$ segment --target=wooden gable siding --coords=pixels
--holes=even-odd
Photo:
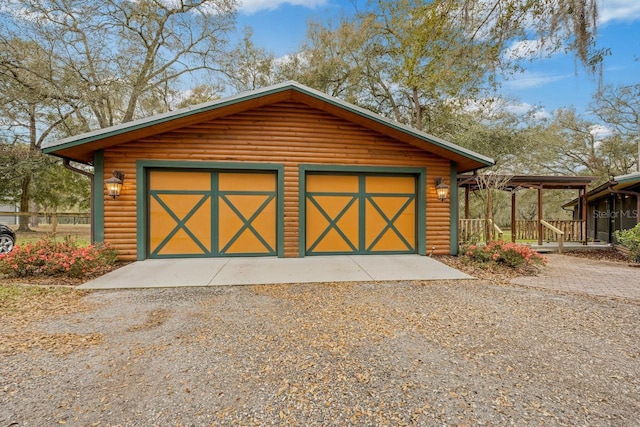
[[[449,203],[440,202],[436,196],[434,186],[436,177],[442,177],[449,183],[450,161],[442,158],[300,103],[290,101],[277,103],[246,112],[209,121],[109,148],[104,151],[105,180],[115,168],[126,173],[122,194],[117,200],[105,199],[104,210],[104,240],[113,244],[119,251],[123,260],[136,260],[136,160],[158,160],[224,162],[242,162],[283,164],[285,188],[284,249],[286,257],[298,257],[299,164],[321,164],[359,166],[425,167],[427,171],[427,215],[426,219],[427,251],[439,254],[449,253],[450,219]]]

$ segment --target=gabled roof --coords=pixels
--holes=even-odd
[[[415,146],[457,163],[459,173],[474,170],[495,164],[494,160],[434,136],[393,121],[375,113],[333,97],[295,82],[288,82],[260,89],[154,116],[90,132],[44,144],[42,152],[88,164],[93,162],[93,153],[98,150],[177,129],[194,124],[288,100],[297,101]]]
[[[634,173],[612,177],[612,179],[589,191],[586,195],[588,201],[598,200],[603,197],[622,192],[640,192],[640,172]],[[578,199],[573,199],[562,206],[567,207],[576,206],[578,203]]]

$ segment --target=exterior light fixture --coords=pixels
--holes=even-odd
[[[121,171],[114,170],[111,177],[105,180],[105,184],[107,191],[108,195],[115,199],[120,195],[124,179],[124,173]]]
[[[438,199],[444,203],[447,199],[449,195],[449,187],[448,185],[444,183],[443,178],[439,177],[441,178],[436,178],[436,185],[435,187]]]

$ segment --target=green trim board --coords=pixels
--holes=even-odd
[[[383,254],[416,253],[426,256],[426,168],[319,165],[299,165],[299,256],[319,254],[334,254],[326,252],[313,252],[320,241],[330,232],[334,232],[343,239],[352,250],[347,253],[370,254]],[[307,191],[307,178],[309,174],[340,175],[358,176],[358,192],[346,192],[339,190],[332,192],[319,192]],[[366,192],[365,187],[365,178],[374,176],[389,177],[405,177],[410,176],[415,178],[414,192],[407,194],[402,193]],[[345,213],[357,200],[358,204],[358,238],[357,247],[342,233],[337,224]],[[315,210],[319,212],[325,219],[328,225],[318,238],[307,247],[307,203],[311,203]],[[411,204],[415,210],[415,242],[408,242],[396,227],[395,222]],[[364,228],[366,223],[366,209],[367,205],[387,223],[367,245]],[[341,196],[346,203],[341,210],[333,218],[322,209],[315,197]],[[407,250],[379,251],[374,251],[375,246],[388,231],[392,232],[406,246]],[[392,197],[396,199],[406,197],[406,199],[396,212],[391,215],[385,214],[379,205],[378,200],[386,197]]]
[[[457,255],[459,250],[459,202],[458,197],[457,174],[457,166],[455,162],[451,162],[450,173],[450,226],[450,255]]]
[[[211,199],[211,216],[215,212],[219,212],[219,207],[220,199],[218,191],[219,185],[219,175],[216,173],[212,173],[210,176],[210,183],[211,189],[213,193]],[[219,221],[215,221],[211,220],[211,240],[212,250],[215,254],[219,252],[218,241],[215,237],[219,235],[219,230],[220,226]]]
[[[274,172],[276,179],[276,187],[275,192],[256,191],[257,195],[264,195],[267,199],[259,209],[260,211],[275,198],[276,202],[276,226],[275,248],[270,248],[270,253],[251,253],[233,254],[225,253],[229,248],[229,243],[223,248],[217,247],[217,240],[213,236],[219,231],[215,228],[217,221],[212,222],[212,250],[201,254],[187,256],[194,257],[233,256],[254,256],[276,255],[280,257],[284,257],[284,166],[276,164],[232,163],[140,160],[136,163],[137,187],[142,190],[137,192],[137,259],[142,260],[148,257],[175,258],[184,257],[184,255],[161,255],[149,253],[148,228],[150,223],[148,201],[157,193],[149,189],[149,173],[154,170],[177,171],[201,171],[210,172],[212,185],[210,193],[207,197],[211,197],[213,212],[217,212],[217,203],[224,203],[233,211],[233,204],[229,202],[229,197],[249,194],[244,191],[231,190],[227,191],[219,191],[216,179],[219,173],[230,172]],[[244,223],[241,228],[241,232],[247,230],[256,233],[251,223],[255,219],[256,215],[246,218],[235,209],[236,213]],[[161,193],[170,194],[186,194],[183,190],[175,191],[168,190]],[[240,236],[237,232],[233,238],[231,244]],[[185,222],[183,217],[180,221]]]
[[[358,212],[358,216],[360,219],[360,229],[358,235],[358,248],[364,249],[366,252],[366,237],[365,232],[366,210],[366,182],[362,173],[358,178],[358,194],[357,196],[359,200]],[[307,250],[307,254],[311,252],[310,250]],[[305,194],[308,198],[309,193]],[[306,234],[305,237],[306,240]]]
[[[102,150],[99,150],[94,153],[94,172],[93,185],[94,209],[92,217],[94,233],[94,239],[95,243],[104,243],[104,206],[105,200],[103,175],[104,177],[104,155]]]
[[[640,182],[640,172],[637,172],[633,173],[624,175],[616,176],[612,179],[618,184],[635,183],[636,183]]]

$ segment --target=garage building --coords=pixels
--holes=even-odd
[[[416,130],[294,82],[286,83],[60,140],[44,146],[45,153],[94,166],[93,227],[95,241],[110,243],[117,249],[121,260],[140,260],[150,258],[256,256],[299,257],[338,254],[445,254],[457,252],[457,174],[493,165],[493,160],[428,134]],[[438,196],[436,187],[449,193]],[[119,184],[109,191],[106,185]]]

